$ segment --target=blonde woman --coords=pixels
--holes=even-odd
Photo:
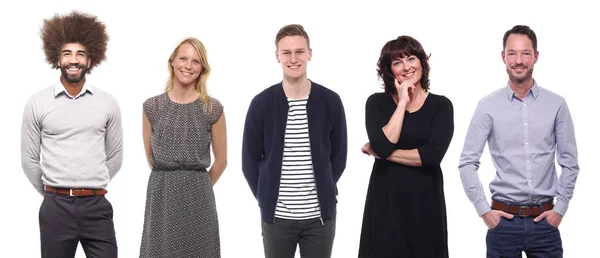
[[[146,207],[140,257],[220,257],[220,246],[218,222],[213,187],[225,169],[227,161],[226,138],[226,123],[221,103],[207,94],[206,83],[211,70],[206,57],[206,51],[202,43],[194,38],[187,38],[178,45],[169,58],[168,65],[170,76],[164,93],[153,97],[143,103],[143,137],[146,155],[152,171],[148,181]],[[215,160],[211,165],[211,145]]]

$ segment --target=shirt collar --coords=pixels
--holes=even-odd
[[[54,96],[56,97],[63,93],[68,97],[73,99],[77,99],[78,98],[87,92],[90,92],[88,93],[93,94],[93,88],[86,83],[85,82],[82,88],[82,89],[77,96],[74,97],[74,98],[68,94],[61,81],[60,80],[54,84]]]
[[[540,90],[538,85],[534,78],[533,82],[534,82],[532,87],[530,90],[525,96],[531,94],[534,100],[537,99]],[[518,98],[515,92],[513,91],[508,82],[507,83],[504,91],[508,100],[512,102],[512,101],[514,98]]]

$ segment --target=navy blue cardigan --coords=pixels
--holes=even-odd
[[[254,97],[247,112],[243,136],[242,153],[242,170],[252,192],[258,201],[261,212],[261,220],[267,222],[273,222],[279,192],[284,146],[284,141],[289,105],[281,82],[266,89]],[[325,220],[336,216],[337,192],[336,184],[345,169],[347,154],[347,132],[344,107],[338,94],[312,81],[311,89],[307,104],[307,116],[311,154],[321,214],[321,218]]]

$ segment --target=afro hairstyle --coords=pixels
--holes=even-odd
[[[73,43],[81,43],[86,49],[88,57],[91,61],[90,67],[86,73],[90,73],[92,69],[106,59],[106,55],[107,43],[109,38],[106,32],[106,26],[102,22],[98,21],[96,16],[76,11],[73,11],[66,15],[60,15],[56,14],[50,19],[44,19],[40,33],[47,62],[55,69],[59,68],[58,63],[60,59],[60,52],[64,44]]]

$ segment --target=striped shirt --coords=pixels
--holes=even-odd
[[[316,218],[320,217],[320,210],[319,206],[311,156],[306,107],[307,99],[301,99],[297,100],[288,98],[289,108],[285,134],[284,147],[279,195],[274,217],[285,219],[302,220]]]

